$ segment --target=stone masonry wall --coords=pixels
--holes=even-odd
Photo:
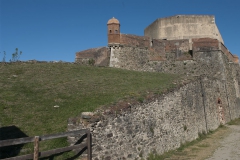
[[[192,51],[189,51],[188,41],[181,40],[181,44],[179,41],[169,41],[159,40],[153,41],[152,47],[148,49],[148,48],[129,47],[125,46],[117,47],[111,47],[110,62],[110,67],[123,68],[123,69],[143,71],[150,71],[159,72],[174,73],[197,76],[200,75],[209,75],[217,77],[222,77],[225,72],[224,68],[226,64],[233,63],[223,51],[219,50],[219,45],[218,41],[210,39],[206,39],[209,43],[205,44],[205,41],[202,42],[201,40],[194,42]],[[158,51],[161,50],[161,52]]]
[[[151,50],[138,48],[128,47],[116,48],[115,50],[111,50],[115,59],[114,63],[110,63],[114,67],[132,70],[143,71],[159,72],[172,73],[182,74],[186,76],[199,76],[203,75],[211,77],[222,81],[222,85],[221,87],[226,93],[227,101],[228,101],[227,105],[234,110],[240,105],[240,68],[238,63],[233,63],[225,53],[221,50],[217,50],[213,46],[218,47],[219,43],[215,40],[213,40],[211,45],[206,45],[199,41],[193,46],[192,59],[190,60],[178,61],[176,57],[176,50],[171,50],[170,52],[166,52],[166,61],[149,61],[152,55],[156,55],[156,52],[151,52]],[[225,119],[230,120],[238,115],[240,111],[231,112],[231,110],[222,111],[220,112],[224,112]],[[219,102],[220,107],[223,100],[222,100],[220,97]],[[209,87],[210,91],[211,90],[212,83]]]
[[[229,116],[229,112],[235,112],[238,114],[231,115],[231,119],[238,118],[240,115],[239,111],[240,107],[235,108],[229,107],[226,90],[224,88],[224,81],[208,77],[201,77],[194,81],[189,83],[173,91],[155,98],[155,99],[149,102],[140,104],[133,105],[129,104],[129,110],[114,114],[107,114],[107,111],[97,111],[94,115],[101,115],[101,119],[96,120],[95,122],[88,119],[89,122],[94,122],[87,125],[91,130],[93,138],[93,160],[108,159],[137,159],[146,158],[151,151],[160,154],[166,151],[178,148],[183,143],[187,141],[191,141],[197,138],[199,134],[208,132],[208,131],[216,129],[221,123],[224,124],[230,120]],[[83,119],[79,118],[77,121],[75,117],[74,121],[70,118],[68,126],[69,130],[73,130],[85,128],[83,124]],[[77,137],[70,137],[69,139],[71,143],[75,143],[77,141]]]
[[[94,48],[86,50],[79,52],[76,53],[75,62],[81,64],[87,65],[104,66],[108,66],[109,64],[110,50],[106,47],[101,47],[99,48]]]
[[[139,69],[144,70],[144,66],[148,63],[149,59],[149,50],[144,48],[132,47],[127,47],[123,46],[125,47],[111,47],[110,62],[110,67],[121,68],[132,70],[137,70]]]
[[[151,48],[148,49],[154,52],[152,53],[155,53],[153,57],[152,55],[149,60],[152,61],[156,61],[161,60],[159,61],[168,60],[167,53],[171,52],[172,54],[174,51],[175,55],[174,56],[175,60],[189,60],[193,58],[188,54],[190,49],[189,48],[189,41],[188,39],[180,40],[165,40],[153,39],[151,42]],[[157,57],[161,57],[162,58],[157,58]]]

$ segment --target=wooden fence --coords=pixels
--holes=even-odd
[[[86,146],[87,150],[88,160],[91,160],[92,158],[92,143],[90,130],[86,129],[82,129],[84,130],[80,130],[67,132],[55,134],[46,135],[42,136],[29,137],[23,138],[14,139],[4,140],[0,141],[0,147],[15,145],[19,144],[23,144],[27,143],[34,142],[34,153],[32,154],[23,155],[15,157],[7,158],[3,160],[22,160],[31,159],[38,160],[38,158],[43,157],[47,157],[55,154],[64,152],[69,151],[75,149],[84,149]],[[47,151],[40,152],[39,149],[39,141],[49,140],[52,139],[70,136],[78,135],[82,134],[83,136],[87,134],[87,141],[86,145],[78,144],[71,146],[55,149]]]

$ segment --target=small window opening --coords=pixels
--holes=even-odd
[[[109,33],[112,33],[112,30],[109,30]]]
[[[193,51],[191,50],[189,50],[189,54],[190,54],[192,58],[193,56]]]
[[[118,30],[115,30],[115,33],[118,33]]]
[[[218,102],[216,103],[221,104],[222,103],[220,98],[218,98]]]

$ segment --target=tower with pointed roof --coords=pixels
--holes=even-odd
[[[108,45],[110,46],[120,44],[120,25],[119,21],[115,18],[114,17],[110,19],[109,19],[107,23],[107,25],[108,31],[107,29],[108,37]]]

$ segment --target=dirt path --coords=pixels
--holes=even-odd
[[[228,125],[221,127],[214,132],[214,133],[207,135],[207,137],[202,140],[195,143],[185,148],[181,151],[177,151],[172,155],[168,158],[165,158],[165,160],[240,160],[240,119],[234,122],[236,124],[232,125]]]
[[[232,126],[228,126],[232,131],[229,135],[224,138],[220,143],[220,147],[217,149],[215,151],[213,155],[207,159],[205,160],[240,160],[240,126],[238,125],[230,125]]]

